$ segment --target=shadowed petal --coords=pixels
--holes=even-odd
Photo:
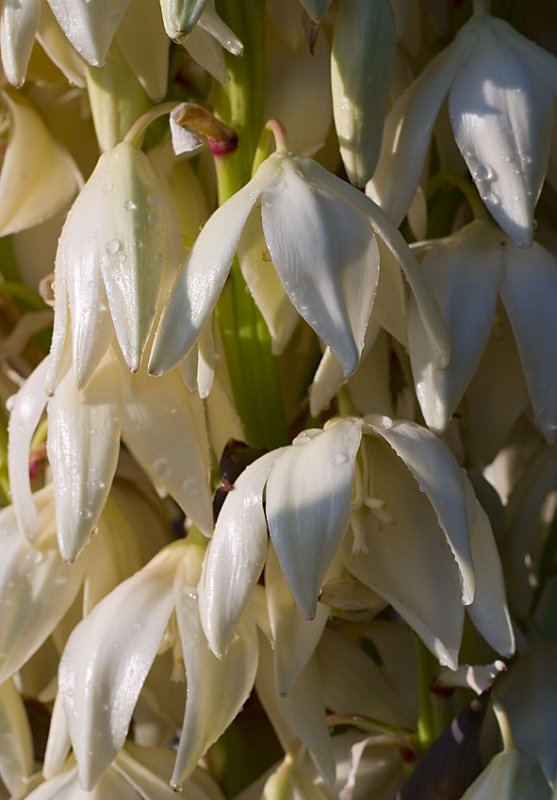
[[[18,87],[22,85],[25,79],[28,63],[35,38],[38,22],[40,6],[39,0],[29,0],[24,3],[5,3],[2,8],[0,20],[0,48],[3,69],[8,82]]]

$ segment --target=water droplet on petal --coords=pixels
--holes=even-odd
[[[124,201],[123,205],[126,210],[136,210],[138,205],[131,200],[127,200],[125,201]]]
[[[102,185],[102,191],[105,193],[110,193],[113,189],[113,185],[111,182],[107,182]]]
[[[112,239],[107,241],[105,245],[105,249],[108,254],[114,255],[120,250],[121,246],[121,242],[117,239]]]
[[[161,458],[154,462],[153,467],[153,471],[156,477],[160,479],[166,477],[169,473],[169,467],[168,462],[165,458]]]
[[[347,463],[349,459],[347,454],[341,452],[335,453],[331,459],[331,463],[335,466],[341,466]]]

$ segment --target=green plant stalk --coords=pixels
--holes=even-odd
[[[418,671],[418,703],[419,703],[417,732],[418,736],[419,749],[424,753],[430,747],[440,733],[437,729],[433,704],[431,688],[437,666],[437,662],[418,636],[414,636]]]
[[[8,422],[7,415],[2,406],[0,406],[0,505],[5,506],[10,505],[10,493],[7,457],[8,439],[7,428]]]
[[[264,321],[247,288],[236,259],[232,266],[229,278],[217,306],[217,314],[236,407],[244,428],[247,441],[251,446],[272,449],[289,441],[280,385],[278,365],[271,348],[271,338]],[[258,0],[250,0],[240,3],[235,0],[223,0],[219,7],[220,13],[244,44],[244,55],[240,57],[227,56],[228,84],[216,87],[216,115],[238,133],[238,147],[232,152],[215,155],[218,186],[219,204],[224,203],[250,180],[255,155],[263,124],[264,26],[264,7]]]

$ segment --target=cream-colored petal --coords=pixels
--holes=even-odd
[[[18,87],[22,85],[25,79],[27,67],[34,41],[38,24],[40,5],[39,0],[29,0],[25,3],[5,3],[2,8],[0,19],[0,48],[3,70],[8,81],[13,85]]]
[[[115,360],[107,358],[98,368],[85,389],[78,390],[73,369],[62,380],[48,406],[48,454],[53,474],[58,540],[61,554],[65,560],[74,561],[88,542],[106,501],[115,471],[120,447],[120,407],[119,384],[121,380],[121,367]]]
[[[171,784],[180,788],[191,775],[198,761],[207,750],[222,734],[238,714],[253,688],[258,660],[257,632],[251,616],[244,617],[238,627],[236,636],[222,659],[217,658],[207,646],[200,619],[195,588],[184,585],[176,585],[176,612],[186,670],[187,690],[186,710]]]
[[[295,444],[282,454],[272,468],[266,487],[266,512],[270,535],[288,585],[303,615],[310,620],[316,615],[318,595],[323,579],[348,526],[355,460],[361,439],[361,420],[345,419],[312,437],[302,434],[295,440]]]
[[[81,179],[76,166],[69,154],[55,142],[38,113],[33,108],[23,97],[5,89],[2,93],[2,101],[11,117],[7,146],[0,174],[0,235],[4,236],[37,225],[53,216],[68,204],[76,192]]]
[[[23,797],[28,793],[30,783],[29,779],[34,769],[34,759],[32,735],[23,701],[13,682],[9,680],[0,684],[0,776],[12,795],[16,798]]]
[[[91,66],[102,66],[114,34],[126,10],[129,0],[90,0],[90,2],[75,4],[65,0],[47,0],[60,26],[75,49]]]
[[[168,79],[169,47],[170,43],[164,29],[159,4],[143,0],[131,0],[116,33],[116,39],[125,58],[150,98],[155,101],[163,100],[166,92]]]
[[[189,397],[178,372],[174,371],[160,378],[151,377],[142,372],[135,376],[127,376],[122,413],[122,435],[129,449],[154,482],[170,493],[196,525],[208,534],[212,531],[213,523],[210,489],[208,480],[209,466],[209,449],[206,431],[200,429],[192,407],[194,399]]]

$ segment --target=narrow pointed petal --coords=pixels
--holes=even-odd
[[[46,371],[44,385],[46,394],[50,396],[54,394],[57,385],[69,367],[70,363],[70,338],[71,334],[68,328],[69,320],[67,290],[67,286],[64,266],[60,263],[55,269],[53,286],[54,294],[54,321],[50,352],[49,365]]]
[[[182,44],[192,58],[204,69],[219,82],[224,84],[227,80],[226,64],[223,51],[218,42],[206,31],[197,25]]]
[[[58,691],[54,704],[50,721],[49,732],[43,764],[43,773],[46,779],[53,777],[61,772],[69,754],[71,747],[71,743],[68,725],[65,714],[62,696]]]
[[[129,0],[93,0],[87,3],[74,4],[63,0],[49,0],[49,4],[61,28],[78,53],[92,66],[101,66],[105,59],[114,34],[125,12]]]
[[[160,6],[166,33],[169,38],[179,42],[191,32],[199,20],[207,4],[207,0],[161,0]]]
[[[377,168],[372,179],[366,187],[366,192],[385,211],[396,226],[400,224],[409,208],[419,183],[434,124],[441,105],[453,82],[468,60],[475,44],[475,37],[465,26],[451,46],[434,58],[422,73],[400,97],[388,114],[385,124],[382,147]]]
[[[125,59],[150,98],[155,101],[163,100],[167,88],[169,51],[170,43],[163,27],[159,5],[145,0],[130,0],[127,10],[117,31],[116,38]],[[136,23],[141,19],[141,24]]]
[[[0,235],[5,236],[34,226],[50,218],[67,206],[76,192],[80,181],[78,170],[69,154],[55,142],[38,113],[18,95],[16,100],[9,91],[3,91],[1,98],[10,115],[9,137],[0,175]]]
[[[242,274],[251,293],[265,321],[272,339],[273,353],[277,355],[283,351],[289,340],[299,319],[296,310],[290,301],[273,266],[264,240],[259,210],[255,209],[248,217],[238,249],[238,253]]]
[[[331,58],[331,80],[335,126],[339,142],[341,156],[349,178],[354,185],[363,187],[372,176],[380,151],[385,116],[395,58],[396,46],[395,22],[390,3],[386,0],[370,3],[365,0],[342,0],[339,4],[334,27]]]
[[[192,412],[190,399],[186,392],[179,374],[176,371],[161,378],[155,378],[142,374],[128,378],[122,413],[122,431],[125,442],[138,461],[157,484],[165,488],[174,498],[197,526],[207,534],[211,532],[213,526],[210,490],[208,479],[209,465],[208,441],[205,433],[203,446],[196,430],[197,423]]]
[[[237,56],[241,56],[243,51],[243,45],[232,31],[218,15],[215,9],[215,4],[214,0],[206,0],[205,7],[199,19],[199,26],[217,40],[221,46],[233,55]]]
[[[72,46],[64,34],[52,12],[48,4],[42,1],[37,36],[37,40],[51,61],[56,65],[71,84],[84,89],[86,85],[86,63]]]
[[[200,617],[211,650],[218,656],[223,656],[232,639],[234,632],[252,589],[262,572],[267,555],[268,545],[267,523],[263,506],[264,489],[270,472],[281,453],[286,452],[284,448],[264,455],[245,469],[236,481],[233,489],[228,495],[223,505],[203,564],[202,577],[198,588]]]
[[[326,720],[323,693],[317,660],[313,656],[302,672],[287,697],[278,699],[279,709],[294,732],[304,743],[308,748],[316,767],[327,784],[334,784],[336,771],[332,743]]]
[[[379,276],[379,255],[369,217],[361,212],[353,203],[345,202],[339,186],[342,182],[308,158],[283,158],[279,181],[263,193],[262,208],[263,230],[271,258],[289,298],[300,314],[330,348],[348,376],[356,370],[363,347],[365,332],[377,288]]]
[[[557,337],[557,318],[554,305],[557,301],[557,258],[536,242],[527,253],[510,245],[505,250],[505,267],[501,284],[501,297],[515,336],[537,424],[549,443],[557,442],[557,354],[554,347]]]
[[[9,427],[8,464],[12,502],[20,531],[30,542],[38,536],[37,516],[31,490],[29,468],[30,445],[37,426],[46,406],[47,400],[44,387],[46,374],[49,367],[49,359],[45,358],[27,379],[15,396],[11,409]]]
[[[444,431],[474,373],[487,344],[495,312],[501,272],[502,254],[496,228],[478,221],[462,231],[451,241],[431,249],[420,264],[427,276],[446,323],[450,342],[451,360],[443,370],[436,367],[415,301],[411,300],[409,319],[409,349],[417,395],[427,425],[434,431]]]
[[[120,377],[120,365],[107,359],[97,370],[85,389],[81,390],[77,388],[74,370],[70,370],[58,387],[48,406],[48,454],[53,473],[58,540],[61,554],[65,560],[74,561],[88,542],[106,501],[116,467],[120,445],[120,401],[117,388]]]
[[[531,71],[486,24],[478,27],[479,38],[473,54],[465,70],[461,70],[454,83],[449,98],[449,109],[455,138],[483,200],[493,217],[518,246],[531,246],[533,230],[533,213],[547,170],[553,120],[553,92],[549,84]]]
[[[82,581],[85,564],[69,566],[62,561],[55,544],[54,524],[51,487],[47,487],[36,494],[42,533],[35,547],[31,547],[18,530],[13,505],[0,512],[0,542],[2,557],[0,564],[0,604],[2,623],[0,627],[0,684],[18,671],[39,648],[54,629],[73,601]]]
[[[25,79],[28,63],[35,38],[39,15],[40,5],[39,0],[30,0],[26,3],[16,4],[4,3],[0,18],[0,49],[2,60],[2,66],[7,80],[13,85],[17,87],[21,86]]]
[[[317,599],[324,576],[345,533],[348,525],[355,459],[361,440],[361,421],[353,419],[340,421],[312,438],[302,434],[294,445],[282,454],[273,467],[267,483],[266,496],[266,511],[270,534],[288,585],[303,615],[310,620],[316,615]]]
[[[26,795],[29,789],[29,778],[34,770],[34,759],[32,735],[23,701],[12,680],[0,683],[0,776],[12,795],[16,797],[22,797]]]
[[[206,223],[179,274],[164,312],[155,338],[149,365],[149,373],[156,375],[168,371],[189,352],[215,305],[225,282],[246,221],[264,186],[273,176],[278,168],[266,161],[252,180],[217,210]]]
[[[438,523],[456,560],[461,577],[462,591],[462,602],[467,605],[473,601],[475,588],[474,570],[469,538],[469,531],[467,511],[467,489],[463,474],[453,455],[441,441],[426,429],[411,422],[394,422],[388,418],[371,416],[366,418],[373,430],[387,442],[402,460],[417,482],[421,492],[425,494],[434,509]]]
[[[253,688],[258,660],[257,632],[252,617],[244,618],[239,625],[237,636],[222,659],[217,658],[204,644],[204,637],[194,587],[177,586],[176,612],[185,664],[187,685],[186,711],[171,784],[180,787],[191,775],[198,761],[212,744],[219,738],[241,709]]]
[[[303,618],[287,585],[274,550],[270,547],[265,570],[265,582],[268,612],[274,644],[275,679],[279,696],[283,697],[287,696],[302,671],[313,654],[322,634],[329,615],[329,608],[318,602],[315,618],[310,621]]]
[[[453,555],[437,522],[435,512],[414,477],[390,447],[374,439],[365,441],[373,471],[373,496],[382,501],[392,518],[391,524],[375,518],[372,510],[367,518],[363,543],[348,536],[343,543],[341,553],[345,566],[352,574],[387,600],[417,633],[442,664],[456,669],[464,617],[459,574]],[[438,466],[434,474],[438,478],[442,467]],[[443,597],[443,603],[439,604],[439,597]]]
[[[490,523],[486,513],[477,500],[471,485],[466,480],[466,487],[470,520],[470,541],[475,572],[476,590],[473,602],[469,605],[467,611],[476,628],[497,653],[509,657],[515,652],[515,638],[506,599],[505,584],[502,567]]]
[[[174,605],[173,583],[176,566],[183,555],[183,546],[165,549],[142,570],[121,584],[97,606],[74,630],[66,646],[60,663],[59,688],[63,698],[73,747],[79,766],[80,781],[85,790],[90,791],[123,746],[138,697],[155,656]]]

